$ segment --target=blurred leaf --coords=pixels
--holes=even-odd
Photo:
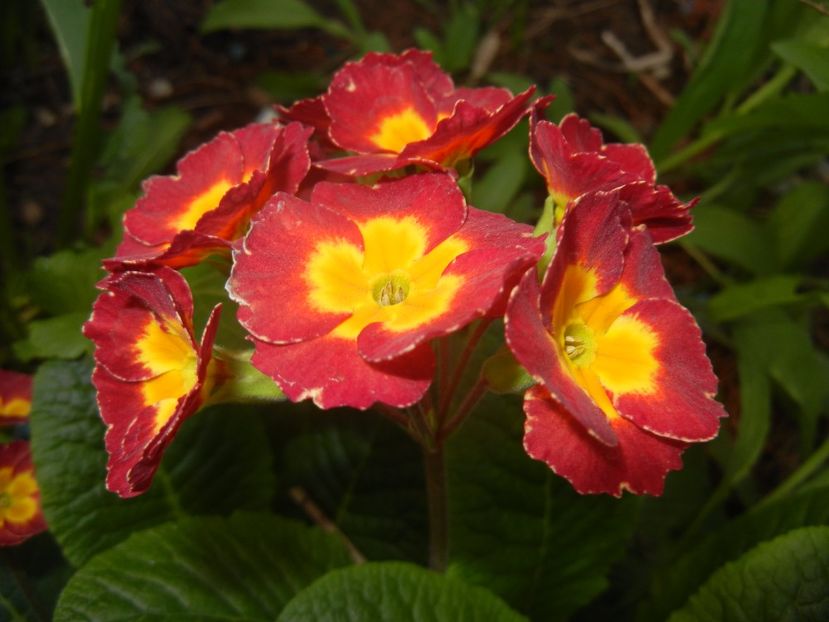
[[[430,51],[436,55],[440,53],[442,44],[439,38],[429,30],[425,28],[418,27],[414,29],[413,36],[419,48]]]
[[[665,620],[669,613],[680,606],[694,593],[710,574],[723,564],[739,557],[760,542],[777,536],[799,527],[829,523],[829,506],[826,502],[829,487],[824,486],[799,493],[776,503],[745,514],[724,524],[716,530],[698,539],[691,550],[678,559],[671,560],[671,564],[655,575],[650,598],[637,618],[641,622],[645,620]]]
[[[753,130],[773,130],[781,133],[793,128],[812,128],[822,131],[829,129],[829,119],[824,111],[829,107],[829,93],[810,93],[808,94],[792,94],[782,97],[776,97],[760,105],[746,113],[736,113],[718,118],[707,125],[705,129],[706,133],[726,135]]]
[[[279,29],[319,28],[333,35],[351,39],[351,33],[339,22],[325,18],[308,4],[299,0],[222,0],[212,6],[202,22],[201,27],[202,32],[207,33],[222,29],[232,28]]]
[[[72,312],[89,314],[93,302],[97,295],[95,285],[103,276],[103,271],[99,265],[104,254],[101,249],[86,249],[74,251],[70,250],[61,251],[50,256],[37,258],[25,278],[28,293],[34,303],[51,315],[60,315]]]
[[[311,97],[324,90],[327,85],[327,79],[320,74],[310,71],[306,71],[299,73],[293,73],[282,71],[267,71],[260,74],[256,80],[257,85],[268,93],[273,100],[285,104],[289,104],[296,100]]]
[[[560,122],[566,114],[574,111],[575,103],[571,88],[566,80],[561,77],[556,77],[550,83],[549,88],[549,92],[555,94],[556,98],[546,111],[546,118],[556,123]]]
[[[24,340],[14,344],[14,352],[21,361],[52,358],[67,359],[73,359],[92,349],[91,342],[84,337],[81,332],[81,326],[89,316],[89,312],[77,312],[46,319],[31,321],[28,325],[29,336]]]
[[[17,545],[2,549],[3,563],[0,563],[0,620],[9,620],[15,622],[44,621],[51,619],[55,604],[60,593],[70,576],[71,570],[60,555],[60,551],[48,534],[42,534]]]
[[[702,117],[713,109],[722,98],[751,71],[755,48],[762,43],[762,34],[770,0],[730,0],[725,6],[719,18],[713,38],[686,87],[655,134],[651,146],[651,153],[656,161],[662,160],[677,141],[687,134]]]
[[[714,320],[721,321],[728,321],[767,307],[790,304],[802,300],[803,296],[795,292],[801,280],[800,276],[773,276],[744,283],[728,286],[709,300],[709,310]]]
[[[765,274],[773,271],[774,258],[769,249],[772,243],[766,230],[761,224],[734,210],[712,205],[701,205],[694,210],[694,231],[684,239],[685,243],[693,244],[704,251],[756,274]]]
[[[702,621],[706,622],[802,620],[818,622],[829,618],[829,527],[807,527],[795,530],[756,547],[737,560],[724,566],[714,574],[688,602],[684,608],[671,615],[670,622]]]
[[[618,142],[631,143],[643,143],[644,141],[639,133],[628,121],[621,117],[614,115],[599,113],[592,113],[589,118],[592,122],[602,128],[610,132],[614,135]]]
[[[529,168],[529,163],[525,151],[509,151],[499,158],[473,186],[472,204],[480,209],[496,212],[504,213],[523,185]]]
[[[247,334],[238,321],[237,316],[238,305],[228,298],[225,285],[230,267],[228,257],[215,255],[195,266],[187,267],[180,271],[190,285],[194,302],[194,325],[199,333],[206,323],[210,313],[217,303],[223,305],[216,339],[216,343],[226,348],[238,350],[247,350],[251,344],[246,338]]]
[[[239,415],[240,407],[217,408],[197,415],[185,423],[167,452],[150,490],[141,496],[124,500],[104,489],[106,456],[103,440],[105,427],[98,415],[94,388],[90,385],[91,361],[84,359],[72,362],[49,362],[41,366],[35,378],[33,408],[31,417],[32,450],[40,487],[44,514],[67,559],[76,566],[127,537],[134,531],[189,514],[228,513],[239,508],[259,509],[269,502],[273,487],[269,453],[260,420]]]
[[[815,85],[819,91],[829,90],[829,50],[826,46],[822,46],[799,39],[788,39],[773,43],[771,47],[776,54],[805,73]]]
[[[804,182],[797,185],[779,201],[771,215],[768,225],[775,240],[780,262],[783,268],[804,267],[829,250],[829,238],[826,234],[829,229],[829,186],[819,182]]]
[[[376,413],[343,422],[341,413],[326,416],[321,413],[312,413],[315,418],[314,425],[288,441],[281,452],[284,464],[282,478],[287,486],[300,486],[322,510],[349,538],[368,559],[402,559],[426,563],[427,514],[422,458],[419,448],[400,430],[381,419]]]
[[[101,621],[142,620],[273,620],[295,593],[328,571],[348,563],[347,552],[334,536],[273,515],[241,513],[228,518],[208,517],[190,518],[144,531],[94,558],[73,576],[58,603],[55,621],[97,620]]]
[[[522,92],[534,84],[533,79],[526,75],[506,72],[496,72],[489,72],[486,77],[487,81],[493,85],[505,88],[514,93]]]
[[[414,565],[396,562],[366,564],[331,571],[297,594],[287,605],[277,622],[359,622],[371,620],[384,621],[439,622],[520,622],[523,618],[486,590],[466,584],[459,580],[432,572]]]
[[[41,0],[53,32],[57,41],[60,53],[67,70],[75,110],[81,110],[81,86],[83,77],[86,49],[86,42],[89,25],[89,7],[83,0]]]
[[[192,121],[191,116],[183,110],[174,106],[169,106],[150,111],[144,109],[138,97],[131,97],[126,100],[119,123],[115,131],[109,136],[99,161],[99,165],[104,168],[106,179],[111,182],[116,182],[130,190],[134,189],[138,183],[149,175],[162,170],[178,151],[180,140]]]
[[[453,11],[445,31],[443,44],[437,61],[446,72],[455,73],[467,68],[471,60],[477,43],[480,26],[480,17],[477,9],[474,4],[463,3]]]
[[[355,38],[356,43],[360,46],[361,51],[364,53],[372,51],[383,52],[391,52],[391,45],[384,33],[377,31],[373,31]]]
[[[523,418],[517,399],[489,397],[447,446],[447,466],[449,478],[449,576],[487,587],[532,619],[563,620],[600,593],[608,584],[606,577],[612,563],[623,554],[635,524],[637,506],[634,499],[617,500],[607,497],[577,495],[565,480],[557,476],[545,465],[529,458],[524,452],[521,441]]]

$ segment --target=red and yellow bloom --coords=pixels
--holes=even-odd
[[[239,320],[252,336],[256,349],[252,364],[275,379],[287,396],[294,401],[310,398],[322,408],[346,405],[364,409],[376,402],[405,407],[421,398],[431,380],[435,360],[428,342],[456,330],[502,303],[506,289],[543,251],[543,243],[532,237],[531,229],[501,216],[468,207],[454,181],[447,174],[423,174],[372,185],[321,183],[314,188],[310,203],[278,193],[255,219],[242,245],[234,250],[234,266],[228,286],[231,297],[240,303]]]
[[[319,166],[340,173],[357,176],[400,168],[410,164],[421,164],[431,167],[452,167],[507,133],[528,112],[534,86],[514,98],[508,90],[493,87],[475,88],[456,88],[450,77],[435,64],[428,52],[409,50],[400,55],[371,53],[358,62],[348,63],[336,73],[327,92],[319,98],[299,102],[290,109],[282,110],[283,116],[311,124],[325,142],[360,155],[318,162]]]
[[[530,140],[530,154],[533,164],[545,179],[549,193],[555,205],[558,222],[574,200],[587,192],[619,189],[622,199],[628,203],[634,225],[642,224],[647,227],[654,243],[664,243],[689,233],[693,229],[690,211],[694,203],[683,203],[676,198],[667,186],[655,184],[656,170],[644,146],[640,144],[604,144],[600,131],[573,113],[566,115],[559,125],[538,119],[538,109],[532,113]]]
[[[0,426],[17,424],[26,422],[31,411],[32,395],[32,378],[28,375],[12,371],[0,370]]]
[[[15,545],[38,533],[46,530],[47,526],[41,509],[39,488],[34,473],[28,441],[15,441],[0,446],[0,546]]]
[[[511,350],[539,384],[525,394],[525,448],[532,457],[544,461],[582,493],[608,493],[619,496],[624,489],[636,493],[660,494],[667,472],[681,467],[681,451],[689,443],[713,439],[725,412],[713,398],[718,387],[697,326],[690,314],[676,300],[662,270],[658,254],[643,227],[630,227],[630,210],[618,192],[582,195],[565,215],[559,246],[539,288],[534,272],[527,273],[511,297],[506,317],[506,337]]]
[[[212,349],[219,318],[219,305],[212,311],[199,344],[195,339],[193,325],[193,304],[189,287],[181,275],[166,266],[149,273],[126,271],[107,278],[103,283],[104,291],[96,301],[91,318],[84,326],[84,334],[96,343],[96,365],[92,378],[98,392],[98,404],[102,418],[107,425],[105,443],[109,454],[107,488],[123,497],[136,496],[148,488],[164,451],[185,419],[197,411],[211,391],[222,371],[212,357]]]
[[[285,127],[267,123],[250,125],[232,132],[221,132],[217,137],[188,154],[178,162],[176,175],[168,177],[156,176],[146,181],[143,186],[144,194],[124,216],[125,237],[114,258],[105,263],[111,269],[151,263],[167,265],[176,268],[197,263],[208,253],[228,249],[232,241],[244,235],[251,218],[275,191],[296,192],[311,166],[307,143],[311,131],[294,122]]]

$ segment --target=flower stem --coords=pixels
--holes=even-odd
[[[485,394],[488,388],[485,378],[482,376],[476,382],[464,398],[452,418],[447,421],[439,431],[437,442],[439,445],[454,432],[462,423]]]
[[[423,451],[427,494],[429,521],[429,567],[438,572],[445,571],[448,559],[448,520],[446,478],[443,443],[439,441],[431,449],[424,447]]]
[[[482,318],[470,335],[464,348],[459,357],[447,386],[441,388],[442,394],[438,412],[438,416],[441,421],[445,418],[451,405],[454,395],[466,369],[468,363],[478,343],[485,333],[492,321],[490,318]]]

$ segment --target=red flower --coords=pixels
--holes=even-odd
[[[358,62],[348,63],[336,73],[326,94],[318,98],[299,102],[289,109],[282,109],[283,116],[312,125],[323,142],[360,155],[319,162],[315,164],[335,172],[356,176],[400,168],[410,164],[421,164],[432,168],[451,167],[503,136],[527,113],[534,86],[514,98],[507,90],[493,87],[477,88],[456,88],[451,79],[433,61],[429,52],[409,50],[400,55],[370,53]]]
[[[0,446],[0,546],[16,545],[48,528],[42,513],[39,488],[35,478],[28,441],[15,441]]]
[[[685,235],[693,229],[690,211],[695,202],[686,204],[679,201],[665,185],[655,185],[656,171],[645,147],[640,144],[604,144],[599,130],[574,114],[566,115],[559,125],[546,121],[538,121],[538,110],[532,113],[530,155],[535,167],[545,178],[549,193],[555,203],[558,222],[574,200],[588,192],[619,189],[621,198],[629,204],[634,225],[642,224],[647,227],[654,243],[663,243]]]
[[[377,401],[403,407],[420,399],[430,384],[435,360],[428,342],[456,330],[499,306],[509,285],[542,253],[544,243],[532,237],[530,226],[520,225],[502,216],[468,208],[453,179],[446,174],[421,174],[373,185],[320,183],[314,189],[310,203],[278,193],[256,218],[242,245],[234,251],[234,265],[228,287],[231,297],[240,303],[239,320],[252,336],[256,347],[252,364],[275,379],[287,396],[295,402],[309,397],[322,408],[347,405],[365,409]]]
[[[276,190],[295,193],[311,166],[306,143],[312,130],[293,123],[285,127],[269,124],[252,124],[230,133],[222,132],[214,139],[188,154],[178,162],[176,176],[151,178],[143,184],[144,195],[124,217],[125,237],[114,258],[104,262],[107,269],[117,269],[136,265],[161,264],[177,268],[198,263],[206,254],[229,249],[230,242],[244,235],[250,219]]]
[[[727,414],[713,398],[718,386],[694,319],[677,301],[662,271],[659,256],[643,227],[630,228],[630,213],[619,192],[595,192],[578,198],[563,220],[563,234],[540,288],[533,270],[527,273],[510,299],[506,317],[506,339],[516,357],[539,383],[525,394],[525,448],[532,457],[544,461],[582,493],[608,493],[619,496],[623,490],[660,495],[667,472],[681,467],[681,454],[686,444],[711,439],[718,433],[719,419]]]
[[[31,410],[32,394],[32,378],[28,375],[12,371],[0,370],[0,426],[23,423],[27,420]]]
[[[98,403],[102,419],[107,424],[106,447],[109,454],[107,488],[123,497],[136,496],[148,488],[166,447],[171,441],[183,421],[198,410],[213,387],[221,371],[211,354],[219,317],[219,306],[215,307],[207,322],[200,344],[195,341],[193,325],[193,304],[189,287],[181,275],[166,266],[151,273],[126,271],[107,278],[103,284],[104,291],[96,300],[91,318],[84,326],[84,334],[96,343],[96,367],[91,378],[98,391]]]

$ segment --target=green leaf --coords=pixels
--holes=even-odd
[[[726,622],[796,620],[820,622],[829,618],[829,526],[798,529],[756,547],[735,562],[729,563],[713,574],[701,589],[692,597],[684,608],[671,616],[670,622]]]
[[[545,465],[529,458],[524,452],[521,441],[523,415],[517,400],[490,397],[447,445],[447,465],[449,477],[449,575],[489,588],[531,619],[558,620],[565,618],[599,594],[608,584],[606,576],[612,563],[624,552],[635,524],[636,508],[635,499],[618,500],[607,497],[577,495],[565,480],[557,476]]]
[[[819,45],[800,39],[789,39],[773,43],[771,47],[776,54],[805,73],[820,91],[829,90],[829,51],[826,46]]]
[[[211,409],[187,421],[168,450],[151,489],[140,497],[124,500],[104,489],[106,456],[103,443],[105,427],[98,415],[94,388],[90,385],[91,361],[83,359],[71,362],[49,362],[40,367],[35,377],[33,407],[31,417],[32,452],[40,486],[43,509],[51,530],[69,561],[78,567],[95,554],[121,541],[134,531],[189,514],[229,513],[239,508],[258,509],[269,503],[273,486],[269,453],[260,420],[241,413],[239,408]]]
[[[273,515],[242,513],[228,518],[208,517],[190,518],[141,532],[93,559],[74,575],[58,601],[55,621],[94,620],[98,621],[147,620],[273,620],[295,593],[328,571],[348,563],[347,552],[334,536]]]
[[[89,26],[89,9],[83,0],[41,0],[53,32],[57,41],[61,56],[66,67],[72,93],[72,98],[76,111],[81,108],[81,88],[85,59],[87,34]]]
[[[763,274],[773,271],[774,255],[768,251],[772,243],[766,230],[761,224],[734,210],[718,206],[702,205],[694,209],[694,231],[682,241],[691,244],[719,258],[739,266],[752,273]]]
[[[781,266],[785,268],[804,267],[825,253],[829,251],[829,237],[825,233],[829,228],[829,187],[825,184],[817,181],[798,184],[777,203],[768,222],[771,233],[776,242],[777,252]]]
[[[95,288],[95,283],[104,275],[100,265],[103,254],[102,249],[87,249],[76,251],[61,251],[50,256],[37,258],[26,277],[27,291],[34,303],[51,315],[60,315],[74,312],[89,313],[98,292]]]
[[[262,89],[274,100],[281,103],[289,104],[296,100],[313,96],[326,89],[327,79],[320,74],[309,71],[304,71],[300,73],[281,71],[267,71],[260,74],[256,79],[257,85]]]
[[[671,147],[691,130],[697,122],[706,114],[751,71],[756,47],[761,44],[766,15],[769,8],[769,0],[730,0],[725,6],[719,18],[714,36],[693,76],[657,131],[651,144],[651,152],[655,160],[662,160],[668,153]]]
[[[361,622],[370,620],[387,621],[436,622],[518,622],[524,619],[492,594],[483,589],[466,584],[462,581],[434,573],[415,565],[397,562],[367,564],[331,571],[297,594],[287,605],[278,618],[278,622]]]
[[[317,412],[309,413],[314,423],[289,440],[281,451],[284,465],[281,478],[289,486],[299,486],[369,559],[402,559],[426,563],[427,514],[422,458],[419,448],[401,431],[374,413],[363,415],[349,413],[347,422],[341,413],[327,415]]]
[[[656,573],[651,591],[651,598],[644,609],[647,613],[644,617],[640,615],[639,619],[655,620],[665,620],[669,613],[683,604],[716,569],[726,562],[736,559],[760,542],[777,536],[799,527],[829,523],[829,506],[826,502],[829,487],[824,486],[804,491],[773,504],[748,513],[725,524],[712,533],[698,539],[691,550],[678,559],[672,559],[670,565]]]
[[[452,12],[451,18],[445,30],[444,41],[438,61],[442,68],[449,73],[458,72],[468,67],[474,53],[480,27],[480,19],[478,11],[474,4],[463,3]]]
[[[73,359],[91,350],[91,342],[84,337],[81,332],[81,326],[89,316],[89,312],[77,312],[42,320],[31,321],[28,326],[29,332],[28,338],[14,344],[14,350],[19,359],[26,361],[33,359],[46,359],[50,358]]]
[[[548,91],[556,95],[556,99],[551,104],[546,111],[546,118],[556,123],[560,122],[563,117],[574,110],[574,98],[569,83],[562,77],[556,77],[550,83]]]
[[[308,4],[299,0],[224,0],[213,5],[205,17],[201,25],[202,32],[207,33],[218,30],[232,28],[278,29],[320,28],[336,36],[351,38],[350,32],[339,22],[325,18]]]
[[[773,276],[766,278],[758,279],[751,282],[728,286],[709,300],[709,308],[712,318],[718,321],[729,321],[767,307],[785,305],[800,301],[804,297],[795,291],[801,280],[800,276]]]
[[[215,256],[195,266],[183,268],[180,272],[187,280],[191,288],[194,301],[194,324],[200,332],[215,305],[221,303],[222,309],[216,340],[217,344],[229,349],[246,350],[250,345],[246,338],[247,334],[237,319],[237,304],[229,299],[225,287],[230,266],[229,260],[223,257]]]
[[[737,112],[731,115],[723,116],[707,125],[705,132],[724,136],[752,130],[762,130],[780,132],[799,128],[824,130],[829,129],[829,121],[824,113],[829,105],[829,93],[812,93],[808,94],[793,94],[772,99],[758,106],[748,113]]]
[[[481,209],[495,212],[504,213],[523,185],[529,168],[529,163],[525,152],[517,151],[509,151],[502,155],[473,186],[473,193],[472,204]]]

